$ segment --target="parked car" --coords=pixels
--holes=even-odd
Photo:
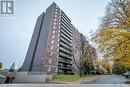
[[[127,78],[130,78],[130,71],[126,71],[126,73],[121,74]]]

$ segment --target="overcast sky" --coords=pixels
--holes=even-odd
[[[37,18],[46,8],[54,2],[62,9],[71,20],[73,25],[81,32],[86,36],[90,37],[89,36],[90,34],[89,32],[93,30],[94,31],[96,31],[98,27],[99,22],[99,18],[101,18],[104,14],[105,7],[108,1],[109,0],[15,0],[15,16],[11,17],[6,17],[0,16],[0,62],[2,62],[4,66],[2,67],[5,68],[9,68],[14,61],[15,63],[17,68],[21,66],[25,58],[26,54],[31,38]]]

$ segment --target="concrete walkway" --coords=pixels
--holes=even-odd
[[[54,84],[79,84],[83,82],[84,81],[89,81],[87,82],[92,81],[93,81],[97,79],[97,78],[101,76],[99,75],[95,75],[95,76],[83,78],[79,80],[72,82],[68,82],[56,81],[52,81],[47,83],[52,84],[50,83]]]
[[[100,77],[100,75],[98,75],[91,77],[87,77],[74,82],[71,83],[75,84],[80,84],[84,81],[88,82],[93,81]]]

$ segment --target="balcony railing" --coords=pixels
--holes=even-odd
[[[63,69],[66,70],[64,69],[68,70],[72,70],[72,68],[70,67],[58,66],[59,69]]]
[[[68,25],[70,27],[72,27],[71,23],[67,21],[64,17],[65,16],[61,16],[61,20],[65,22],[63,23],[67,23],[65,24]]]
[[[61,11],[61,15],[62,15],[69,21],[67,22],[71,22],[71,21],[66,15],[63,11]]]
[[[72,40],[72,35],[69,34],[62,29],[61,28],[61,33],[62,33],[68,38],[70,39],[68,40]]]
[[[71,33],[72,33],[72,32],[71,28],[64,24],[64,22],[61,22],[61,26],[62,26],[66,29]]]
[[[71,43],[72,43],[72,40],[66,36],[66,35],[61,32],[61,36],[63,37]]]
[[[61,52],[59,52],[59,56],[60,55],[66,58],[71,59],[72,59],[71,56],[68,55]]]
[[[63,58],[59,57],[58,60],[59,61],[63,63],[70,64],[72,64],[71,60],[70,60]]]
[[[60,42],[62,42],[69,46],[70,47],[72,47],[72,43],[68,43],[67,41],[62,38],[60,38]]]
[[[72,50],[71,46],[69,46],[63,42],[60,42],[60,45],[70,51],[72,51]]]
[[[69,53],[67,54],[71,54],[71,52],[66,49],[62,47],[59,47],[59,49],[63,51]]]
[[[60,36],[60,40],[62,37],[62,40],[63,38],[66,43],[70,43],[71,44],[73,42],[68,39],[62,34]]]
[[[61,26],[61,30],[63,30],[68,34],[70,34],[68,35],[72,37],[72,33],[67,30],[69,29],[64,28],[66,27]]]
[[[61,20],[61,24],[63,24],[69,31],[70,29],[71,34],[72,32],[72,27],[68,26],[63,20]]]

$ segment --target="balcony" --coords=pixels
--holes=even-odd
[[[67,29],[63,26],[61,26],[61,30],[65,31],[68,35],[72,37],[72,32],[69,32],[68,29]]]
[[[62,33],[71,40],[72,40],[72,35],[68,34],[67,32],[62,29],[61,28],[61,33]]]
[[[71,46],[67,46],[67,45],[61,42],[60,42],[59,46],[70,52],[72,52],[72,47]]]
[[[67,41],[61,38],[60,37],[60,42],[61,42],[69,46],[70,47],[72,47],[72,44],[67,42]]]
[[[60,35],[65,38],[66,38],[67,41],[68,39],[71,44],[72,42],[72,41],[67,35],[63,34],[62,30]]]
[[[60,42],[61,47],[63,47],[70,51],[72,51],[72,50],[71,46],[69,46],[63,42]]]
[[[60,62],[68,64],[72,64],[71,61],[71,60],[59,57],[58,60]]]
[[[68,26],[63,20],[61,20],[61,24],[63,24],[69,31],[70,29],[71,34],[72,32],[72,27]]]
[[[61,26],[62,26],[71,33],[72,33],[71,27],[70,29],[66,24],[65,26],[64,22],[61,22]]]
[[[72,68],[70,67],[58,66],[58,69],[68,70],[72,70]]]
[[[62,10],[61,15],[65,17],[65,18],[68,22],[72,22],[71,21]]]
[[[71,23],[66,20],[64,16],[61,16],[61,20],[67,25],[70,27],[72,27]]]
[[[71,55],[73,54],[69,51],[61,47],[58,49],[64,52],[69,55]]]
[[[73,42],[68,39],[62,34],[60,36],[60,40],[61,38],[65,40],[63,41],[67,41],[65,42],[71,44]]]
[[[65,30],[71,34],[72,34],[72,31],[66,27],[65,26],[64,24],[61,24],[61,28]]]
[[[61,56],[68,59],[72,59],[70,55],[65,54],[61,52],[59,52],[59,56]]]

